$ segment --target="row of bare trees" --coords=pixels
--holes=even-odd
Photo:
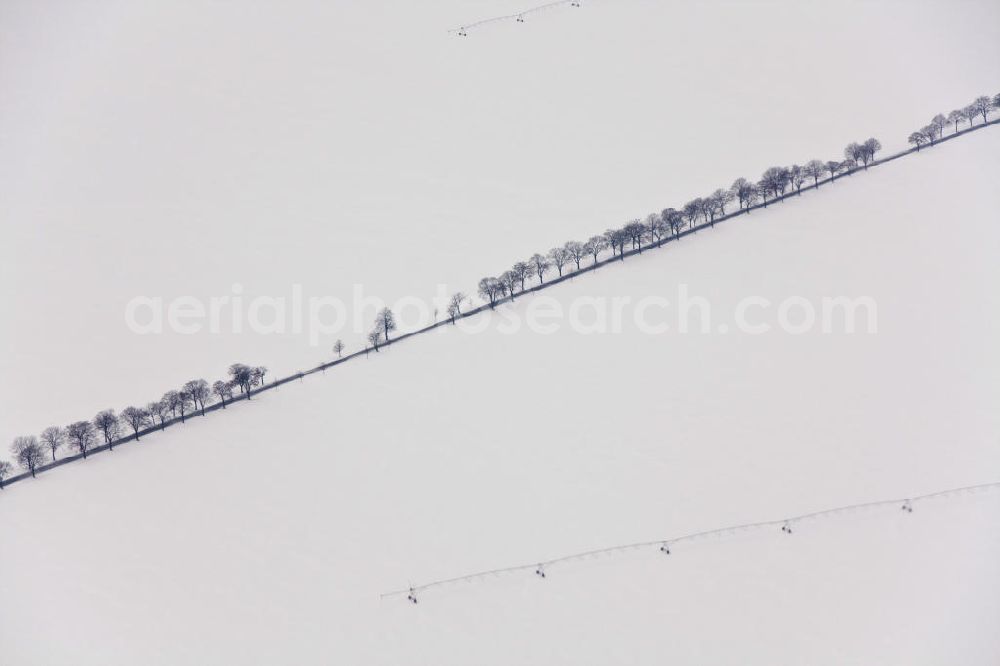
[[[54,462],[60,449],[67,448],[85,458],[91,450],[102,442],[111,450],[124,438],[131,437],[138,441],[142,431],[158,426],[162,431],[169,420],[179,418],[183,423],[188,416],[197,412],[204,416],[206,406],[218,400],[224,409],[233,398],[237,389],[249,400],[254,388],[263,385],[268,368],[237,363],[228,368],[229,378],[209,384],[205,379],[195,379],[187,382],[177,390],[167,391],[160,399],[141,406],[128,406],[118,413],[111,409],[99,411],[93,419],[74,422],[64,427],[54,426],[48,427],[38,436],[19,436],[12,441],[11,452],[15,463],[34,477],[38,469],[50,459]],[[13,472],[13,466],[7,461],[0,461],[0,489]]]
[[[799,195],[804,186],[819,187],[821,183],[835,181],[839,175],[849,174],[862,167],[867,169],[882,148],[880,141],[873,137],[861,142],[852,142],[844,148],[842,160],[811,160],[801,165],[779,166],[767,168],[756,182],[741,177],[736,179],[729,188],[718,189],[706,196],[693,199],[679,209],[669,208],[648,215],[643,219],[633,219],[620,228],[613,228],[584,242],[570,241],[543,254],[534,254],[529,260],[516,262],[511,268],[498,275],[481,278],[478,285],[478,296],[493,309],[499,301],[525,291],[528,280],[537,279],[539,285],[544,283],[546,273],[554,270],[560,278],[568,270],[581,270],[581,263],[589,258],[592,265],[597,265],[602,253],[610,250],[612,257],[624,258],[627,248],[641,253],[643,247],[658,246],[671,237],[678,238],[682,231],[706,224],[712,227],[719,218],[735,213],[749,212],[757,204],[764,207],[792,192]],[[957,133],[959,120],[968,120],[970,127],[980,115],[985,123],[990,112],[1000,107],[1000,94],[992,99],[983,95],[964,109],[953,111],[947,118],[940,114],[923,130],[910,136],[910,142],[918,146],[940,140],[947,124],[953,122]],[[460,311],[457,306],[448,310],[452,323]]]
[[[536,253],[530,259],[518,262],[498,276],[481,278],[477,294],[493,309],[499,301],[527,290],[529,281],[537,278],[539,286],[544,283],[546,275],[553,271],[561,278],[568,270],[580,271],[586,261],[596,266],[602,254],[610,250],[612,258],[624,259],[627,249],[641,253],[644,247],[659,246],[665,241],[701,224],[712,226],[720,217],[749,211],[756,205],[764,206],[792,192],[800,195],[803,186],[819,187],[822,182],[834,182],[840,174],[868,167],[882,147],[878,139],[870,138],[860,143],[850,143],[845,147],[842,160],[823,161],[814,159],[802,165],[779,166],[767,168],[757,182],[738,177],[730,187],[689,201],[680,209],[668,208],[591,237],[586,241],[570,241],[543,254]],[[218,400],[224,409],[237,390],[249,400],[253,387],[262,386],[268,369],[236,363],[229,368],[229,379],[216,381],[211,386],[203,378],[190,381],[178,390],[168,391],[161,399],[143,406],[128,406],[119,415],[109,409],[98,413],[92,421],[79,421],[62,428],[54,426],[46,429],[39,436],[15,437],[11,447],[14,461],[33,476],[49,456],[55,462],[58,449],[67,446],[85,457],[101,437],[110,450],[121,437],[122,429],[130,430],[137,441],[142,431],[157,425],[164,429],[169,419],[180,418],[182,422],[195,410],[204,415],[206,405]],[[947,115],[937,114],[929,125],[910,135],[909,141],[918,148],[942,139],[947,124],[953,124],[956,134],[962,121],[968,121],[971,128],[978,117],[987,122],[989,113],[1000,108],[1000,94],[992,98],[981,96],[968,106]],[[397,325],[393,312],[387,307],[379,311],[367,341],[375,351],[388,342]],[[461,291],[451,297],[447,307],[448,318],[454,323],[468,299]],[[9,461],[0,460],[0,489],[14,469]],[[337,340],[333,349],[339,358],[344,350],[343,341]]]
[[[528,260],[518,262],[499,275],[482,278],[478,285],[478,296],[493,309],[499,301],[509,297],[512,301],[517,293],[525,291],[530,280],[537,279],[539,285],[544,283],[546,274],[553,271],[561,278],[567,270],[581,270],[584,261],[596,266],[603,252],[610,250],[611,256],[623,259],[627,250],[641,253],[644,247],[657,247],[670,238],[678,238],[682,231],[706,224],[712,227],[717,220],[728,215],[747,212],[756,205],[763,206],[792,192],[800,194],[803,187],[810,185],[817,187],[823,182],[836,180],[838,174],[848,173],[871,164],[882,147],[875,137],[862,142],[849,144],[844,151],[844,160],[824,161],[814,159],[804,164],[767,168],[757,182],[738,177],[729,188],[715,190],[709,195],[691,200],[680,209],[668,208],[640,219],[633,219],[620,228],[612,228],[585,241],[570,241],[543,254],[535,254]],[[460,310],[457,305],[448,311],[453,322]],[[453,298],[465,299],[460,292]]]
[[[934,116],[929,124],[909,135],[908,142],[916,147],[918,151],[923,145],[932,145],[944,138],[946,127],[953,126],[953,134],[957,134],[960,130],[959,125],[963,122],[968,122],[968,127],[972,129],[977,119],[981,117],[983,125],[988,122],[988,116],[991,112],[1000,109],[1000,93],[991,98],[987,96],[979,96],[970,104],[960,109],[953,110],[946,116],[940,113]]]

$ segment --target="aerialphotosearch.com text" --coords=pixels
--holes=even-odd
[[[826,296],[815,298],[792,295],[776,298],[750,294],[721,307],[703,295],[693,294],[688,284],[680,283],[672,295],[575,297],[565,301],[540,293],[516,294],[513,305],[508,299],[491,308],[474,298],[463,298],[454,327],[471,335],[493,329],[503,334],[514,334],[524,330],[548,336],[564,329],[583,335],[617,333],[632,330],[651,335],[672,334],[759,335],[777,332],[794,335],[818,332],[825,334],[877,334],[878,303],[870,296]],[[368,334],[380,309],[391,308],[399,333],[418,330],[451,318],[446,311],[455,293],[440,283],[433,298],[404,297],[392,302],[366,295],[362,284],[354,285],[349,300],[328,296],[304,296],[302,285],[292,285],[288,296],[246,295],[241,284],[235,283],[228,294],[208,298],[136,296],[124,306],[125,325],[135,334],[290,334],[306,336],[311,346],[326,346],[335,336]],[[473,316],[463,316],[479,308]]]

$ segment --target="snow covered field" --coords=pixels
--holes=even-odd
[[[906,135],[936,114],[998,90],[1000,7],[995,0],[921,1],[917,11],[910,0],[703,2],[597,0],[455,38],[445,31],[463,22],[518,10],[520,0],[259,1],[243,12],[219,2],[50,2],[0,1],[0,285],[0,406],[0,442],[93,416],[98,410],[151,400],[195,377],[220,378],[234,361],[267,366],[282,376],[329,359],[336,336],[356,350],[364,336],[347,331],[310,347],[307,334],[133,334],[122,316],[132,297],[227,296],[238,282],[247,296],[287,296],[298,283],[306,295],[349,297],[354,283],[390,303],[403,296],[430,297],[440,281],[467,292],[482,278],[534,253],[684,202],[776,164],[839,158],[846,143],[877,135],[889,152],[905,146]]]
[[[544,581],[529,572],[428,591],[416,606],[379,593],[422,582],[586,550],[868,501],[998,480],[1000,465],[1000,279],[997,172],[1000,167],[1000,128],[990,128],[742,218],[547,291],[566,308],[579,298],[662,296],[674,300],[680,283],[712,303],[712,332],[644,334],[627,320],[619,334],[463,332],[451,327],[212,415],[12,487],[0,497],[0,647],[4,664],[354,663],[477,664],[739,663],[744,664],[994,664],[1000,662],[1000,492],[968,495],[917,505],[911,515],[892,507],[797,525],[792,536],[773,530],[679,545],[668,558],[652,548],[552,568]],[[746,335],[719,331],[737,302],[746,297],[870,296],[878,304],[877,332]],[[500,309],[522,314],[538,295]]]
[[[381,593],[484,570],[533,563],[587,550],[1000,480],[1000,188],[1000,128],[992,126],[503,306],[482,333],[447,328],[29,480],[0,492],[0,662],[3,666],[235,664],[527,664],[994,665],[1000,662],[1000,491],[973,493],[795,523],[793,535],[769,528],[676,544],[668,557],[652,547],[550,566],[543,580],[529,571],[426,589],[417,605]],[[936,114],[998,91],[1000,8],[996,0],[840,2],[762,0],[754,3],[594,0],[453,38],[446,28],[519,9],[512,0],[350,1],[136,3],[0,1],[0,405],[0,459],[11,438],[160,396],[194,377],[219,378],[233,361],[267,365],[279,377],[327,361],[336,336],[358,350],[363,334],[347,331],[310,346],[307,332],[136,335],[123,324],[126,304],[135,296],[209,299],[242,288],[246,297],[304,294],[349,299],[354,284],[384,300],[432,296],[439,281],[471,294],[478,279],[548,248],[700,196],[776,164],[840,158],[844,144],[877,135],[890,153]],[[871,298],[878,318],[861,317],[856,334],[778,331],[777,305],[794,296],[817,308],[824,297]],[[502,329],[542,305],[568,313],[581,304],[623,308],[621,329],[583,335],[564,320],[553,333]],[[676,324],[681,290],[711,306],[709,331],[681,333]],[[734,315],[746,298],[768,299],[745,314],[773,330],[756,336],[740,331]],[[668,333],[646,332],[632,319],[642,301],[652,324],[671,323]]]

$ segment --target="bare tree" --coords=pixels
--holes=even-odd
[[[548,257],[551,262],[557,269],[558,274],[561,278],[563,275],[563,268],[570,260],[570,256],[567,250],[563,247],[558,247],[550,250],[548,254]]]
[[[961,121],[965,119],[965,116],[961,110],[953,110],[948,114],[947,121],[954,124],[954,132],[958,133],[959,129],[958,126]]]
[[[962,112],[966,120],[968,120],[970,128],[973,127],[974,121],[978,111],[974,105],[970,105],[963,108]]]
[[[993,102],[988,96],[980,96],[975,99],[971,107],[979,114],[982,116],[984,124],[987,122],[987,115],[993,108]]]
[[[33,478],[35,477],[37,468],[44,463],[45,454],[43,448],[39,444],[37,437],[33,436],[20,436],[14,438],[11,449],[14,459],[22,468],[30,472]]]
[[[499,277],[499,281],[504,292],[509,294],[511,300],[513,303],[517,285],[519,281],[518,277],[513,271],[507,270]]]
[[[539,284],[544,283],[544,274],[550,269],[551,265],[550,261],[544,256],[538,253],[535,253],[530,260],[535,275],[539,280]]]
[[[585,245],[585,248],[589,254],[593,257],[593,265],[597,264],[600,252],[601,252],[608,247],[606,239],[600,235],[595,235],[588,240]]]
[[[835,161],[827,161],[825,164],[826,171],[830,174],[831,178],[831,182],[835,181],[837,173],[842,170],[842,163]]]
[[[0,489],[4,489],[4,480],[10,476],[12,471],[12,466],[8,461],[0,460]]]
[[[381,340],[382,342],[382,333],[381,329],[377,328],[368,333],[367,338],[372,348],[377,352],[379,351]]]
[[[184,423],[186,414],[189,408],[193,406],[194,402],[192,396],[185,390],[177,391],[177,407],[182,423]],[[248,400],[249,398],[249,391],[248,393]]]
[[[454,324],[456,319],[461,313],[461,308],[462,304],[466,299],[466,295],[459,291],[452,295],[447,307],[447,313],[452,323]]]
[[[749,208],[749,197],[755,186],[745,178],[741,177],[734,181],[730,188],[732,195],[736,197],[740,209]]]
[[[924,133],[920,132],[912,132],[908,138],[908,142],[912,144],[916,147],[917,151],[919,151],[923,144],[928,142],[928,139]]]
[[[334,343],[333,352],[337,355],[338,359],[342,357],[342,353],[345,347],[343,341],[339,339]]]
[[[379,311],[376,321],[376,326],[382,329],[384,338],[387,344],[390,340],[390,332],[396,330],[397,327],[394,315],[389,307],[385,307]]]
[[[708,223],[710,220],[714,222],[715,207],[713,203],[710,195],[707,197],[699,199],[700,205],[700,211],[705,222]]]
[[[630,234],[634,240],[634,247],[638,248],[641,254],[644,240],[651,244],[653,240],[645,223],[641,219],[636,219],[627,224]],[[587,254],[584,250],[584,256]]]
[[[766,208],[768,203],[768,198],[772,191],[771,185],[767,180],[762,178],[755,186],[755,190],[760,197],[763,207]]]
[[[603,236],[612,253],[612,260],[616,255],[616,251],[619,246],[620,236],[619,232],[614,229],[609,229],[604,232]]]
[[[784,195],[791,182],[791,173],[789,168],[783,167],[776,167],[776,171],[774,181],[776,187],[775,196]]]
[[[40,436],[41,444],[50,451],[52,461],[56,461],[56,453],[64,444],[66,436],[65,431],[60,427],[52,426],[45,429]]]
[[[852,142],[846,146],[843,153],[846,160],[852,168],[857,166],[858,161],[861,159],[863,149],[859,144]]]
[[[626,240],[630,243],[633,250],[638,249],[641,254],[642,247],[642,241],[644,234],[644,226],[637,220],[632,220],[623,227],[620,231],[624,236]]]
[[[177,410],[180,397],[178,392],[172,390],[167,392],[162,396],[161,401],[171,413],[172,417],[177,417]],[[230,367],[230,372],[232,372],[235,365]]]
[[[522,293],[525,289],[525,282],[531,274],[531,268],[527,262],[520,261],[515,263],[511,270],[511,272],[515,278],[519,281]]]
[[[94,418],[93,423],[96,429],[103,434],[105,442],[109,447],[113,451],[113,442],[118,439],[120,432],[120,424],[117,416],[113,410],[109,409],[99,412]]]
[[[498,289],[498,299],[502,299],[506,297],[510,292],[508,288],[508,283],[504,281],[502,274],[498,281],[499,286]]]
[[[571,259],[575,264],[578,271],[580,270],[580,262],[587,254],[584,244],[576,241],[569,241],[564,245],[564,249],[567,254],[568,259]]]
[[[68,442],[71,447],[74,448],[86,459],[88,452],[93,446],[96,433],[92,424],[88,421],[79,421],[71,424],[66,428]]]
[[[218,380],[213,383],[212,388],[213,393],[218,397],[224,410],[226,407],[226,403],[227,399],[232,400],[234,387],[231,382],[220,380]]]
[[[726,213],[725,206],[734,200],[734,195],[730,190],[718,189],[710,196],[713,208],[717,210],[719,214],[724,216]]]
[[[241,363],[235,363],[229,367],[228,372],[233,382],[240,388],[241,394],[246,394],[248,401],[250,398],[250,392],[254,380],[253,373],[253,368]]]
[[[162,431],[165,427],[165,422],[167,414],[171,411],[168,406],[163,400],[147,403],[146,410],[150,417],[150,421],[155,425],[156,419],[159,419],[159,424]]]
[[[623,229],[614,230],[613,234],[617,239],[619,254],[619,261],[623,260],[624,257],[625,245],[631,238],[630,234]]]
[[[940,113],[937,113],[931,120],[929,124],[937,130],[937,139],[943,138],[943,132],[948,123],[947,117]]]
[[[612,250],[612,257],[615,257],[615,250],[617,248],[619,260],[623,260],[624,256],[625,243],[629,240],[629,235],[621,229],[609,229],[605,232],[604,236]]]
[[[862,159],[866,169],[874,160],[876,153],[882,149],[882,145],[877,138],[871,137],[862,144]]]
[[[806,163],[803,168],[803,175],[807,178],[813,179],[814,183],[814,187],[818,188],[818,179],[823,176],[825,172],[825,164],[819,160],[815,159]]]
[[[686,203],[682,211],[683,215],[687,220],[689,225],[692,229],[696,226],[698,217],[700,216],[702,210],[703,204],[702,200],[699,197]]]
[[[678,238],[680,230],[683,226],[683,214],[680,212],[672,208],[662,210],[661,215],[668,227],[676,238]]]
[[[651,244],[661,245],[667,227],[660,214],[656,213],[650,213],[645,220],[645,230]],[[583,249],[589,253],[586,242]]]
[[[495,308],[495,305],[500,296],[500,283],[498,279],[494,277],[487,277],[481,279],[478,286],[478,292],[481,298],[488,302],[491,309]]]
[[[803,168],[799,165],[795,164],[788,168],[791,185],[796,191],[797,196],[801,196],[801,188],[806,179],[806,175]]]
[[[933,145],[937,140],[937,128],[932,125],[925,125],[920,131],[928,141],[929,144]]]
[[[252,369],[251,376],[253,386],[264,386],[264,382],[268,369],[264,366],[257,366]]]
[[[770,167],[763,174],[759,186],[771,194],[773,200],[784,194],[791,180],[791,175],[789,169],[782,167]]]
[[[139,433],[146,425],[150,423],[150,415],[144,408],[132,406],[130,406],[122,410],[121,419],[133,430],[136,441],[140,440]]]
[[[205,415],[205,402],[211,398],[212,392],[210,387],[207,381],[203,379],[197,379],[186,382],[183,387],[183,390],[192,400],[197,408],[199,408],[203,416]]]

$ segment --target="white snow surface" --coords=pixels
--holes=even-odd
[[[462,332],[454,328],[424,336],[178,427],[13,486],[0,494],[0,662],[7,664],[845,664],[1000,664],[1000,492],[919,503],[911,515],[891,507],[798,524],[791,537],[772,529],[679,545],[668,558],[651,548],[552,567],[544,581],[528,572],[431,589],[414,605],[379,593],[428,581],[581,551],[861,502],[997,480],[1000,475],[1000,227],[997,223],[1000,128],[989,128],[708,230],[544,292],[566,306],[579,297],[674,297],[678,283],[711,300],[720,318],[745,296],[871,296],[878,304],[877,334],[642,334],[629,324],[617,334]],[[539,295],[499,309],[522,314]]]
[[[136,335],[125,324],[126,305],[135,297],[208,299],[231,295],[237,282],[246,297],[288,297],[296,284],[309,296],[350,297],[354,283],[381,300],[432,296],[439,282],[469,292],[483,275],[501,272],[515,261],[727,186],[738,176],[756,179],[766,167],[840,158],[844,145],[876,135],[889,151],[906,146],[906,136],[935,115],[1000,92],[1000,2],[989,0],[879,0],[799,0],[713,1],[589,0],[580,9],[565,7],[454,38],[447,28],[535,5],[534,0],[331,0],[258,0],[245,9],[209,0],[176,2],[3,0],[0,4],[0,310],[0,443],[136,403],[144,404],[194,378],[219,379],[233,361],[265,366],[284,376],[327,360],[336,337],[357,350],[374,314],[350,320],[353,329],[325,336],[312,347],[307,333],[234,334],[224,325],[219,333]]]

